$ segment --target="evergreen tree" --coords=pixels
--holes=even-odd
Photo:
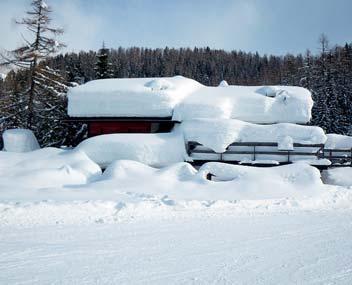
[[[97,55],[97,61],[95,69],[96,73],[96,78],[98,79],[102,79],[111,78],[113,74],[112,73],[111,67],[111,63],[109,63],[109,48],[108,50],[105,46],[105,45],[104,41],[102,47],[99,51]]]

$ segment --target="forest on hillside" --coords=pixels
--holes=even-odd
[[[295,55],[289,54],[283,56],[267,55],[262,55],[240,51],[231,51],[217,50],[209,48],[176,48],[153,49],[136,47],[111,49],[103,48],[98,51],[85,51],[60,54],[42,61],[40,65],[48,70],[51,78],[57,76],[61,81],[62,86],[71,86],[84,83],[99,78],[116,78],[149,77],[182,75],[196,80],[206,85],[217,86],[222,79],[233,85],[293,85],[306,87],[311,91],[315,102],[311,124],[322,127],[327,133],[352,134],[352,44],[347,44],[330,48],[326,37],[322,36],[319,41],[319,48],[318,52]],[[42,145],[73,145],[84,136],[84,126],[68,124],[62,120],[66,117],[66,100],[65,93],[67,89],[63,87],[59,94],[48,85],[43,94],[35,100],[42,107],[43,113],[37,114],[34,122],[36,135]],[[26,126],[26,100],[21,97],[28,87],[28,71],[19,69],[10,72],[4,80],[0,80],[0,131],[9,128]]]

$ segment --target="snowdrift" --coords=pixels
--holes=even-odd
[[[149,134],[113,134],[97,136],[87,139],[78,145],[77,149],[86,153],[90,159],[104,168],[106,167],[115,160],[121,160],[125,159],[138,161],[153,166],[165,166],[174,163],[184,161],[187,157],[182,133],[177,130],[171,133]]]
[[[193,119],[195,120],[184,121],[181,126],[186,142],[195,141],[213,150],[218,153],[224,152],[229,145],[234,142],[276,142],[280,145],[289,147],[289,145],[293,143],[316,144],[324,144],[327,138],[322,129],[318,127],[310,126],[304,126],[287,123],[282,123],[270,125],[260,125],[244,122],[239,120],[217,119]]]
[[[319,171],[305,163],[300,163],[289,165],[270,168],[258,168],[214,162],[204,164],[198,171],[189,164],[184,162],[174,164],[164,168],[157,169],[135,161],[122,160],[115,162],[108,167],[99,181],[89,186],[91,188],[98,187],[100,188],[109,187],[112,183],[127,192],[157,195],[167,195],[168,199],[179,200],[219,200],[252,199],[256,200],[265,199],[272,199],[286,197],[305,197],[318,194],[321,190],[322,184]],[[213,174],[212,181],[207,180],[207,174]]]
[[[307,123],[311,118],[311,111],[313,104],[310,92],[306,89],[300,87],[280,86],[255,86],[251,87],[245,86],[222,86],[218,87],[203,87],[198,89],[176,106],[173,116],[174,120],[182,121],[192,119],[204,118],[235,119],[255,123],[279,123],[283,122],[292,123]]]
[[[63,185],[86,184],[101,176],[101,170],[98,165],[91,161],[84,153],[77,150],[65,150],[53,148],[45,148],[36,151],[23,153],[0,152],[0,189],[13,188],[19,187],[30,188],[62,187]]]
[[[155,168],[136,161],[120,160],[112,162],[102,175],[100,168],[81,151],[46,148],[40,150],[24,153],[0,152],[0,225],[68,224],[117,222],[139,218],[144,219],[152,217],[163,219],[177,215],[202,216],[214,215],[219,216],[277,212],[285,212],[305,210],[351,208],[352,194],[349,189],[322,184],[319,171],[305,163],[299,163],[269,168],[258,168],[220,163],[206,163],[198,170],[185,162],[175,163],[163,168]]]
[[[173,77],[155,78],[108,79],[91,81],[83,85],[70,89],[68,93],[68,115],[76,117],[136,117],[168,117],[172,116],[173,108],[186,96],[202,86],[201,84],[196,81],[180,76]]]
[[[0,201],[4,199],[20,199],[24,197],[34,200],[59,200],[63,199],[84,200],[90,199],[97,200],[126,199],[126,193],[131,193],[128,202],[136,202],[135,195],[145,197],[154,196],[164,200],[199,200],[270,199],[289,197],[305,197],[318,194],[323,189],[319,171],[315,168],[303,163],[267,168],[257,168],[219,163],[206,163],[198,171],[187,162],[168,163],[168,167],[154,168],[138,161],[124,160],[119,160],[112,162],[102,175],[101,169],[80,149],[72,150],[65,150],[53,148],[45,148],[33,152],[23,153],[0,152]],[[123,154],[123,147],[119,138],[117,149]],[[208,173],[213,175],[212,181],[207,180]]]
[[[324,182],[328,184],[348,187],[352,187],[352,167],[348,167],[344,168],[334,168],[326,170],[324,170],[323,175]]]

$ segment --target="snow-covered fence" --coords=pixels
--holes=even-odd
[[[191,141],[187,143],[187,148],[188,154],[195,163],[202,163],[206,161],[217,161],[253,165],[274,165],[285,164],[303,160],[308,162],[313,165],[320,166],[329,166],[330,162],[330,158],[337,158],[331,160],[334,165],[338,163],[343,163],[342,158],[348,161],[350,166],[352,161],[352,150],[349,152],[351,156],[337,156],[332,152],[333,155],[327,155],[324,144],[313,144],[293,143],[291,148],[284,149],[276,142],[234,142],[228,146],[225,152],[218,153],[211,149],[204,146],[197,142]],[[340,150],[332,150],[338,152]]]
[[[332,165],[337,166],[352,166],[352,148],[348,149],[338,149],[328,148],[324,148],[324,158],[325,158],[331,161]]]

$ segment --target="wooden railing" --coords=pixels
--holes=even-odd
[[[325,149],[323,144],[311,144],[293,143],[293,149],[282,150],[278,148],[279,146],[277,142],[234,142],[228,146],[225,152],[217,153],[211,149],[204,146],[197,142],[191,141],[187,143],[188,155],[196,161],[218,161],[240,163],[242,160],[227,158],[230,155],[250,155],[252,161],[256,161],[260,155],[270,155],[284,157],[286,158],[278,163],[283,164],[291,163],[295,160],[291,159],[296,156],[305,156],[309,159],[310,158],[318,160],[321,159],[329,159],[333,165],[341,164],[345,165],[352,166],[352,149]],[[198,154],[203,154],[207,155],[212,154],[217,155],[217,159],[200,159],[193,156]],[[236,150],[236,147],[245,147],[249,148],[245,150],[241,149]],[[265,149],[267,146],[268,150]]]
[[[337,166],[348,166],[346,165],[352,166],[352,148],[350,149],[330,149],[324,148],[323,153],[324,151],[324,158],[325,158],[331,161],[332,165]]]

